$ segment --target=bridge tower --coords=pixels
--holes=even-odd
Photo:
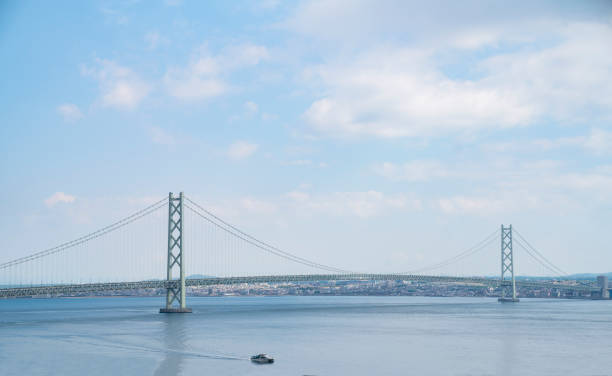
[[[497,301],[504,302],[518,302],[519,300],[516,296],[516,292],[515,277],[513,267],[512,227],[512,225],[506,227],[502,224],[501,227],[501,275],[500,282],[501,296]]]
[[[189,313],[193,311],[186,307],[185,286],[185,265],[183,235],[184,231],[183,200],[184,196],[182,191],[177,198],[170,191],[168,201],[169,212],[168,217],[168,243],[167,266],[167,274],[166,287],[167,291],[165,308],[160,308],[160,313]],[[172,273],[176,266],[179,270],[179,279],[172,279]],[[175,300],[179,307],[172,307]]]

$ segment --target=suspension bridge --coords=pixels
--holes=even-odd
[[[498,289],[500,302],[518,302],[517,288],[548,289],[555,292],[557,297],[570,296],[599,299],[609,299],[608,278],[601,276],[595,281],[575,282],[562,277],[567,275],[534,247],[512,226],[502,226],[472,247],[440,262],[413,271],[392,273],[370,273],[358,272],[320,263],[276,247],[253,236],[224,220],[181,192],[178,196],[171,193],[163,199],[110,225],[65,243],[0,264],[0,298],[71,295],[97,292],[148,289],[163,289],[166,293],[165,305],[159,311],[163,313],[191,312],[186,303],[186,294],[189,287],[266,283],[270,284],[327,281],[408,281],[420,283],[445,283]],[[482,276],[436,275],[424,273],[455,266],[496,245],[501,246],[499,278]],[[514,244],[518,246],[550,274],[558,277],[543,281],[537,280],[517,279],[515,273]],[[192,276],[186,274],[188,267]]]

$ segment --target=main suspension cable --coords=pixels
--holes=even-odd
[[[555,271],[554,272],[559,274],[557,275],[562,275],[566,276],[569,274],[564,271],[551,262],[545,257],[522,236],[520,232],[519,232],[515,229],[512,230],[518,235],[518,238],[524,242],[530,249],[542,259],[542,261],[537,259],[537,257],[536,257],[529,252],[527,252],[539,262],[544,265],[544,263],[548,264],[547,268],[550,270],[550,268],[554,269]],[[526,250],[524,246],[522,247]]]
[[[0,264],[0,269],[3,269],[30,261],[44,257],[71,248],[89,241],[114,231],[154,212],[165,205],[168,198],[164,198],[131,215],[93,232],[87,234],[71,241],[63,243],[54,247],[47,249],[16,259]]]
[[[496,230],[487,236],[482,240],[477,243],[471,247],[465,250],[454,256],[434,264],[429,265],[421,268],[406,272],[400,274],[412,274],[419,273],[424,271],[438,269],[452,264],[470,256],[484,249],[494,241],[500,230]]]
[[[268,244],[242,231],[206,210],[188,198],[187,199],[189,202],[203,211],[207,214],[215,219],[214,220],[187,204],[184,204],[184,206],[205,220],[226,232],[260,249],[272,254],[300,264],[314,268],[337,273],[343,273],[352,274],[354,272],[326,265],[314,262],[295,255]]]
[[[553,273],[553,276],[560,276],[567,275],[567,274],[560,270],[556,270],[556,269],[550,266],[541,260],[534,254],[533,255],[532,251],[519,240],[519,238],[515,238],[513,241],[523,249],[529,255],[546,269]]]

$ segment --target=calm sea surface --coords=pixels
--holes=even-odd
[[[588,301],[524,299],[518,304],[500,304],[494,299],[480,298],[363,297],[224,297],[220,298],[187,298],[194,314],[164,315],[156,312],[162,303],[162,298],[109,298],[0,300],[0,375],[88,375],[471,375],[612,375],[612,301]],[[273,365],[254,365],[247,360],[249,356],[262,351],[277,358]]]

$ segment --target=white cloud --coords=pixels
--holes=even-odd
[[[485,214],[502,211],[508,208],[508,203],[503,200],[486,197],[476,197],[454,196],[456,197],[442,198],[438,200],[439,207],[444,213],[453,214]]]
[[[262,213],[271,213],[276,211],[276,205],[272,203],[262,200],[256,199],[251,197],[247,197],[240,200],[241,207],[251,212]]]
[[[270,57],[268,49],[264,46],[249,44],[241,44],[227,47],[217,58],[222,61],[227,69],[234,69],[243,67],[256,65],[260,63],[261,61],[266,60]]]
[[[306,120],[316,131],[337,136],[350,136],[369,135],[387,138],[410,136],[435,135],[442,133],[514,126],[528,124],[537,112],[531,103],[522,100],[518,92],[477,81],[453,80],[436,71],[430,58],[422,51],[398,48],[374,50],[350,62],[344,62],[337,65],[321,66],[316,71],[327,95],[313,102],[304,114]]]
[[[248,44],[226,47],[218,55],[212,55],[205,46],[200,48],[196,55],[186,67],[169,69],[164,78],[166,86],[170,95],[180,99],[189,101],[210,99],[225,94],[234,88],[227,82],[229,74],[239,69],[256,65],[261,61],[268,58],[268,50],[263,46]]]
[[[398,181],[427,181],[438,178],[443,178],[451,176],[453,174],[449,170],[437,161],[423,160],[416,160],[399,165],[388,162],[383,163],[375,167],[374,170],[380,175],[388,179]]]
[[[545,159],[524,161],[515,157],[484,156],[482,161],[476,161],[447,164],[429,160],[419,160],[402,164],[384,163],[374,166],[373,171],[393,181],[425,182],[425,189],[418,198],[428,207],[446,213],[488,215],[509,212],[528,212],[534,210],[557,213],[561,211],[574,210],[597,209],[612,203],[612,166],[604,164],[595,166],[582,167],[579,161],[566,162]],[[589,136],[579,140],[582,144],[588,144]],[[444,179],[444,184],[436,183],[435,179]]]
[[[449,41],[452,46],[464,49],[474,49],[489,45],[496,45],[500,41],[501,37],[499,30],[485,29],[473,29],[467,31],[458,33],[452,36]]]
[[[609,5],[605,2],[584,2],[575,6],[561,6],[553,0],[524,3],[518,5],[500,1],[489,1],[485,7],[481,1],[453,2],[441,0],[433,0],[426,3],[408,0],[388,0],[382,1],[360,0],[307,0],[301,2],[288,17],[278,26],[301,35],[331,44],[332,48],[337,49],[337,45],[360,48],[400,39],[424,46],[448,45],[461,48],[473,48],[516,40],[533,40],[536,34],[550,29],[552,22],[564,23],[568,20],[585,18],[609,20]]]
[[[304,202],[308,200],[310,196],[307,192],[297,191],[292,191],[285,194],[285,196],[294,201],[300,202]]]
[[[108,92],[103,95],[103,102],[105,105],[110,107],[125,108],[131,109],[136,107],[149,90],[144,84],[138,84],[138,83],[122,81],[122,82],[115,82]]]
[[[444,40],[426,44],[427,37],[415,34],[408,44],[387,39],[385,44],[374,43],[329,52],[323,64],[305,69],[303,77],[318,90],[316,98],[303,114],[305,121],[319,133],[336,137],[371,136],[386,138],[418,136],[435,136],[532,125],[552,119],[559,122],[578,124],[606,122],[612,119],[612,51],[608,46],[612,37],[612,24],[608,21],[575,22],[554,19],[532,20],[497,25],[481,20],[473,25],[461,24],[440,32]],[[305,13],[290,21],[291,30],[318,36],[335,30],[335,26],[317,28],[317,22],[332,18],[342,10],[346,3],[336,2],[309,2],[303,6]],[[351,31],[352,22],[358,25],[356,14],[372,12],[383,19],[390,19],[393,26],[368,21],[365,27],[384,31],[378,36],[410,30],[411,26],[403,28],[386,4],[377,9],[373,3],[356,2],[341,25]],[[484,46],[493,46],[485,56],[467,56],[456,49],[476,49]],[[337,44],[355,37],[339,32]],[[396,4],[399,8],[414,8],[415,4]]]
[[[486,151],[501,152],[522,152],[526,151],[535,152],[547,151],[566,148],[580,148],[594,154],[599,155],[608,154],[612,152],[612,132],[597,128],[590,130],[588,134],[570,137],[548,138],[542,138],[530,140],[491,143],[483,145],[482,149]]]
[[[257,5],[262,8],[265,9],[271,10],[277,8],[280,4],[281,3],[280,0],[264,0],[257,2]]]
[[[278,118],[278,115],[274,114],[266,113],[265,112],[261,114],[261,119],[265,121],[272,120],[274,120]]]
[[[158,32],[154,31],[146,33],[144,39],[147,44],[149,49],[154,50],[158,47],[169,43],[169,40],[163,36]]]
[[[183,100],[197,100],[213,98],[224,94],[230,90],[229,85],[222,80],[214,76],[203,75],[199,73],[193,67],[187,71],[174,70],[169,72],[166,76],[164,80],[167,86],[170,95]]]
[[[334,192],[315,194],[309,193],[300,188],[286,193],[279,197],[269,198],[260,198],[248,197],[227,202],[226,207],[218,210],[225,210],[229,216],[240,216],[240,212],[245,210],[258,213],[293,213],[304,216],[322,215],[355,217],[364,219],[378,216],[397,211],[413,211],[421,209],[421,201],[409,194],[387,194],[376,190],[349,192]],[[232,206],[236,210],[227,211]]]
[[[237,160],[241,160],[249,157],[255,153],[258,148],[258,144],[250,143],[246,141],[236,141],[230,145],[228,149],[227,154],[231,159]]]
[[[74,104],[70,103],[66,103],[57,107],[58,113],[63,117],[65,121],[72,122],[76,121],[82,118],[83,116],[82,112],[80,111],[79,107]]]
[[[517,52],[498,55],[487,59],[481,63],[481,68],[488,75],[480,81],[506,92],[513,92],[518,94],[524,102],[532,103],[535,110],[534,115],[542,115],[559,121],[584,123],[602,119],[612,120],[611,106],[612,102],[612,74],[609,68],[612,64],[612,51],[608,47],[612,38],[612,24],[586,23],[569,23],[550,33],[549,37],[557,37],[562,41],[549,47],[522,49]]]
[[[257,104],[251,101],[247,101],[244,105],[245,109],[250,113],[254,113],[258,112],[258,108],[259,109]]]
[[[609,193],[612,189],[612,172],[609,168],[611,166],[600,166],[600,167],[589,171],[579,172],[568,172],[546,175],[536,182],[541,185],[544,191],[556,191],[583,206],[591,204],[608,203],[612,203],[612,197]]]
[[[171,146],[177,144],[177,138],[170,134],[160,127],[155,126],[150,128],[149,129],[149,134],[152,142],[156,144]]]
[[[282,162],[283,165],[290,166],[307,166],[312,165],[312,161],[308,159],[299,159],[295,160],[291,160],[286,162]]]
[[[405,194],[390,195],[377,191],[372,190],[360,192],[337,192],[312,196],[307,193],[299,191],[292,191],[285,195],[295,204],[297,212],[321,212],[333,215],[346,215],[367,218],[379,215],[390,210],[402,210],[406,209],[415,210],[420,208],[421,204],[419,200],[412,198]]]
[[[111,107],[119,109],[135,109],[148,94],[151,88],[131,70],[118,64],[113,61],[104,59],[96,59],[96,63],[94,67],[82,67],[82,74],[95,78],[98,81],[101,93],[101,104],[106,107]]]
[[[612,132],[607,131],[600,129],[595,129],[591,131],[590,135],[585,138],[582,143],[583,147],[598,154],[605,154],[612,153]]]
[[[371,2],[359,0],[338,0],[334,1],[302,1],[293,14],[283,22],[282,26],[293,31],[325,40],[337,40],[350,42],[354,39],[368,38],[373,34],[378,34],[382,31],[398,31],[396,22],[402,20],[405,24],[405,17],[408,13],[403,9],[402,2],[393,4],[389,2]],[[389,8],[395,8],[392,13]]]
[[[76,200],[75,196],[70,195],[63,192],[57,192],[52,195],[43,201],[47,207],[52,207],[59,203],[72,203]]]
[[[612,204],[612,197],[609,193],[612,189],[612,166],[602,165],[592,168],[575,170],[570,166],[554,160],[538,160],[531,162],[521,162],[514,160],[498,160],[470,166],[458,166],[447,186],[452,187],[449,191],[426,196],[433,202],[434,206],[446,213],[487,215],[496,213],[525,212],[533,210],[541,210],[545,213],[557,213],[569,210],[582,210],[590,208],[600,208],[604,205]]]
[[[118,10],[107,7],[100,7],[100,12],[104,14],[104,15],[107,19],[120,25],[125,25],[129,23],[129,20],[127,16],[120,11]]]

